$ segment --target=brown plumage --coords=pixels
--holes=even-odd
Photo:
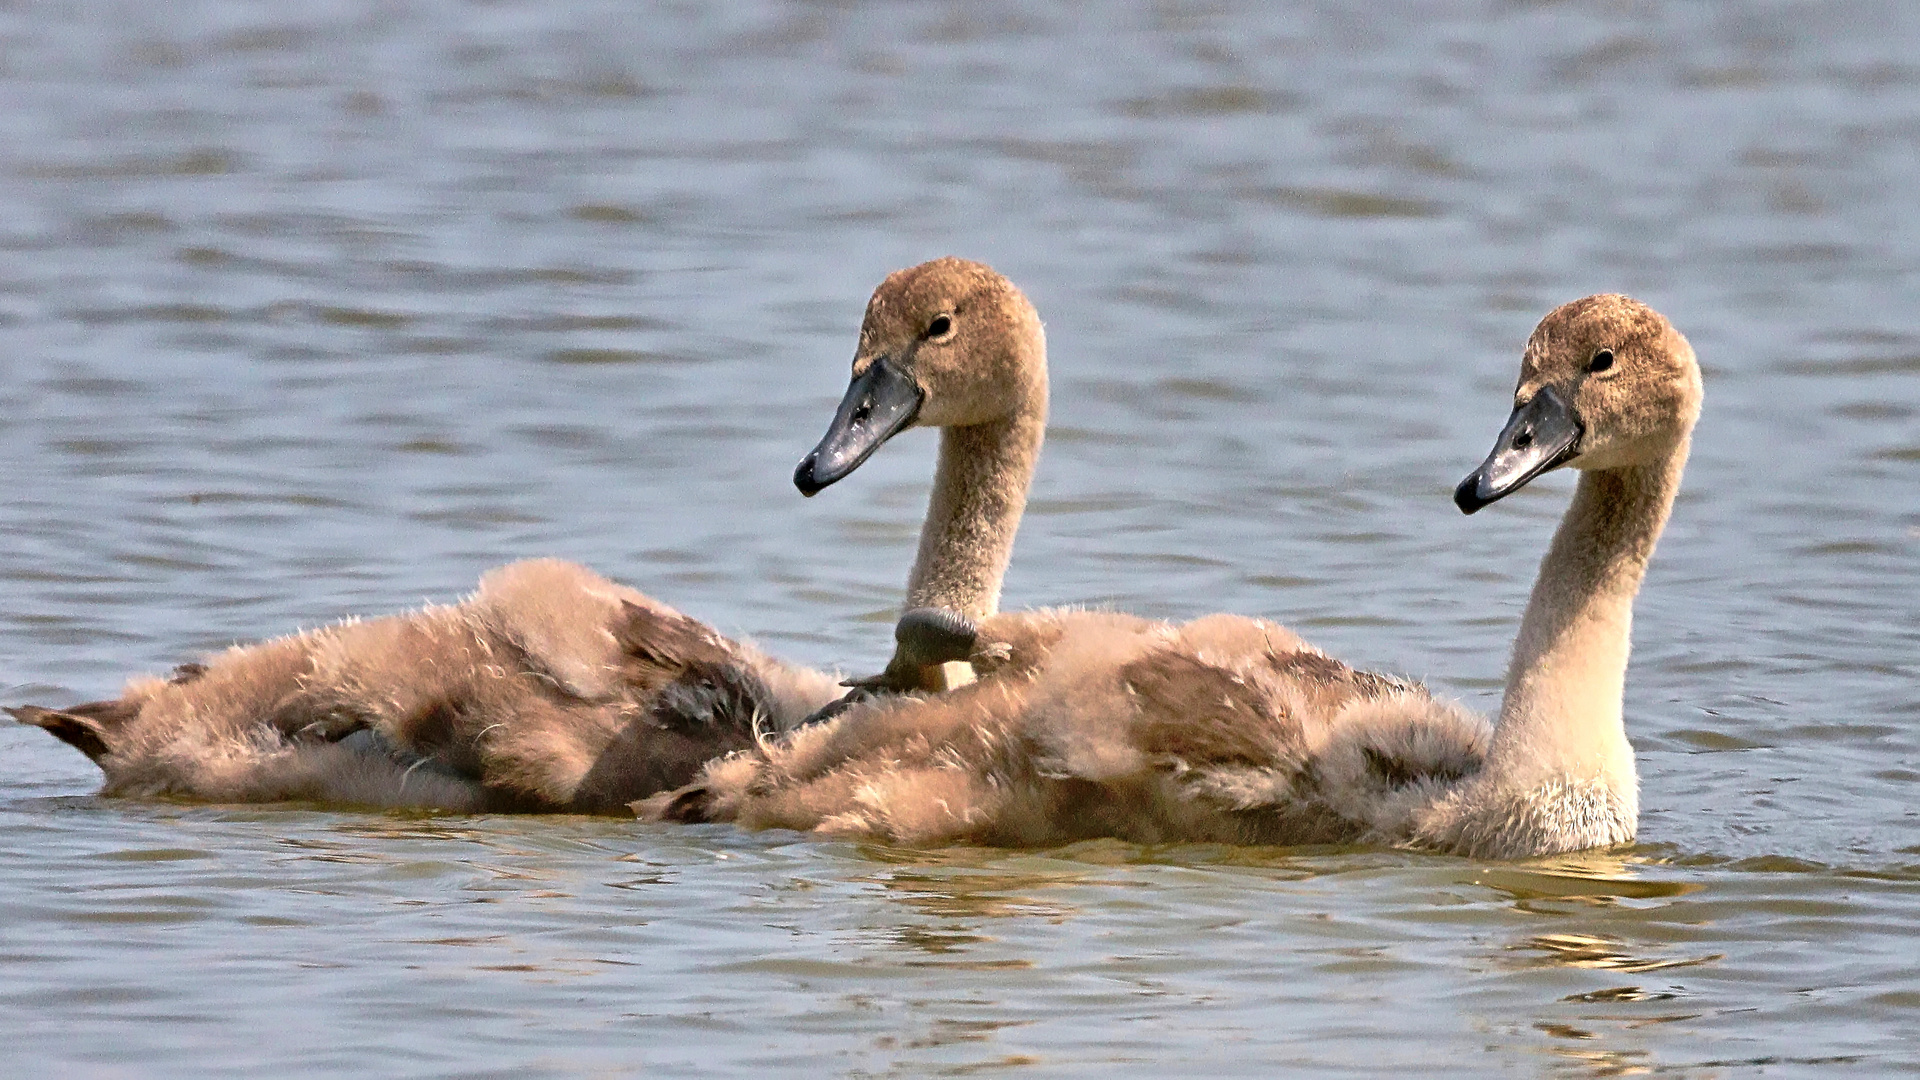
[[[1526,350],[1513,414],[1488,460],[1463,483],[1455,499],[1469,514],[1562,463],[1583,471],[1576,495],[1545,559],[1520,629],[1497,727],[1412,684],[1347,668],[1266,621],[1216,615],[1178,626],[1099,612],[1003,614],[980,622],[972,659],[980,679],[951,694],[876,701],[709,764],[696,785],[635,804],[641,816],[809,830],[914,843],[1046,844],[1106,835],[1144,841],[1391,842],[1499,858],[1535,855],[1631,841],[1637,824],[1637,782],[1620,712],[1632,601],[1673,501],[1700,401],[1700,373],[1688,343],[1659,314],[1623,296],[1596,296],[1561,307],[1541,322]]]
[[[905,843],[1047,844],[1105,835],[1145,842],[1312,843],[1358,841],[1374,835],[1367,820],[1343,811],[1347,802],[1388,800],[1480,767],[1487,725],[1412,684],[1350,669],[1266,621],[1214,615],[1178,625],[1104,612],[1043,611],[1001,615],[982,621],[974,660],[979,680],[950,694],[883,699],[711,764],[696,787],[639,804],[641,815],[878,837]]]
[[[107,774],[103,794],[246,802],[300,800],[458,809],[612,811],[636,797],[684,782],[713,754],[752,745],[757,732],[788,726],[837,693],[830,678],[780,663],[667,607],[571,563],[535,559],[489,572],[474,595],[459,604],[337,625],[235,649],[182,668],[172,679],[135,678],[120,699],[53,711],[29,706],[12,712],[86,752]]]

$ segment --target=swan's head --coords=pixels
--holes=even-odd
[[[1520,488],[1538,475],[1564,465],[1582,469],[1616,469],[1662,461],[1689,432],[1698,415],[1702,393],[1700,371],[1689,343],[1661,314],[1635,300],[1615,293],[1579,299],[1554,310],[1535,329],[1526,348],[1512,413],[1488,458],[1456,488],[1455,501],[1462,511],[1470,514]]]
[[[1013,283],[984,264],[946,257],[892,273],[875,291],[867,307],[852,368],[852,381],[825,436],[796,469],[795,484],[808,497],[853,472],[886,440],[909,427],[960,427],[992,422],[1045,404],[1046,382],[1043,335],[1037,312]]]

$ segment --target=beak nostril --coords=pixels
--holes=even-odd
[[[1516,434],[1513,443],[1514,449],[1524,449],[1531,445],[1534,439],[1534,433],[1530,427],[1524,428]]]

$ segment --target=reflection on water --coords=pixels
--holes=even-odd
[[[1625,903],[1642,908],[1662,906],[1656,902],[1698,891],[1698,883],[1653,877],[1659,868],[1602,853],[1538,860],[1528,865],[1476,867],[1469,879],[1473,884],[1491,888],[1510,896],[1518,910],[1546,913],[1571,911],[1580,906],[1610,906]]]
[[[1072,916],[1073,908],[1032,895],[1042,890],[1095,882],[1058,875],[978,872],[967,874],[939,874],[898,871],[872,882],[925,914],[947,919],[1033,917],[1059,920]]]
[[[1532,936],[1522,945],[1512,947],[1539,951],[1545,955],[1532,962],[1586,968],[1594,968],[1636,973],[1707,963],[1723,958],[1721,954],[1676,959],[1638,956],[1623,950],[1623,943],[1592,935],[1572,934],[1548,934]]]
[[[576,557],[795,660],[859,671],[881,662],[924,502],[932,440],[905,436],[845,485],[803,502],[787,479],[838,398],[864,295],[886,270],[950,251],[989,260],[1023,283],[1049,322],[1054,424],[1005,597],[1015,606],[1081,602],[1180,618],[1222,608],[1291,622],[1338,656],[1419,677],[1481,709],[1496,703],[1515,618],[1568,485],[1552,477],[1469,522],[1446,499],[1506,413],[1518,346],[1549,305],[1602,288],[1640,293],[1686,329],[1707,368],[1707,404],[1685,490],[1639,606],[1627,711],[1644,781],[1643,844],[1631,852],[1498,866],[1390,852],[1087,844],[1050,852],[918,851],[566,818],[497,819],[99,801],[93,767],[36,731],[0,726],[0,1038],[21,1073],[182,1075],[935,1073],[1887,1075],[1920,1066],[1920,982],[1909,959],[1919,910],[1920,307],[1914,306],[1918,23],[1910,5],[1870,0],[1754,6],[1669,3],[614,4],[152,5],[107,1],[0,10],[0,216],[1,700],[73,702],[235,640],[461,594],[488,565],[534,553]]]

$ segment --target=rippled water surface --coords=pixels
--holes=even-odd
[[[949,251],[991,261],[1024,285],[1049,322],[1055,421],[1005,597],[1010,606],[1084,602],[1179,618],[1221,609],[1280,618],[1347,660],[1410,674],[1492,709],[1519,608],[1569,482],[1553,477],[1470,521],[1447,498],[1504,419],[1521,343],[1548,307],[1594,290],[1635,292],[1691,335],[1709,387],[1688,483],[1639,605],[1627,711],[1644,778],[1642,844],[1629,852],[1507,866],[1391,852],[1081,845],[1051,852],[915,851],[593,819],[431,817],[99,801],[92,766],[34,729],[0,726],[0,1072],[22,1075],[1364,1075],[1894,1075],[1920,1066],[1920,14],[1908,3],[735,3],[92,3],[0,8],[0,698],[70,703],[229,642],[458,595],[488,566],[534,553],[575,557],[793,659],[863,672],[881,661],[925,496],[933,439],[906,435],[849,482],[803,502],[787,479],[838,399],[865,295],[887,270]]]

